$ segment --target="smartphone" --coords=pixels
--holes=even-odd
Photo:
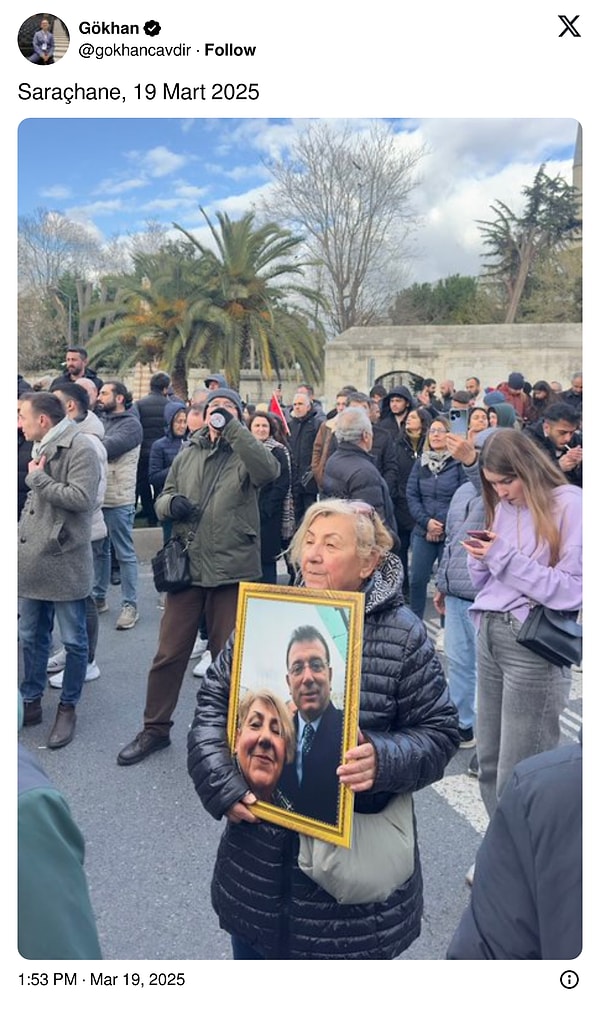
[[[463,545],[469,546],[472,547],[479,547],[481,546],[481,542],[480,540],[470,539],[470,538],[463,541]]]
[[[491,538],[490,534],[484,530],[467,530],[468,537],[476,538],[477,540],[489,542]]]
[[[450,429],[451,433],[466,437],[468,428],[468,409],[451,408],[449,411],[449,415]]]

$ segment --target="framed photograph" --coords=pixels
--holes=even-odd
[[[336,772],[344,753],[357,743],[364,606],[363,593],[330,591],[316,592],[307,589],[254,583],[240,583],[228,721],[230,748],[245,778],[258,800],[252,811],[266,820],[348,848],[351,842],[354,794],[339,782]]]

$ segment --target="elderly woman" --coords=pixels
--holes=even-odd
[[[340,782],[355,793],[355,811],[375,815],[397,794],[409,794],[439,779],[459,744],[457,713],[449,698],[445,676],[421,621],[403,604],[400,562],[390,551],[391,538],[376,512],[363,502],[328,499],[309,507],[291,545],[291,553],[300,570],[300,584],[314,590],[362,591],[365,603],[358,743],[346,752],[337,772]],[[228,822],[220,843],[212,884],[212,901],[222,927],[231,934],[235,959],[394,959],[419,936],[423,904],[421,869],[416,849],[413,874],[384,901],[342,905],[301,871],[298,865],[299,836],[293,831],[259,820],[251,810],[256,797],[238,771],[227,744],[227,723],[233,643],[231,639],[205,674],[188,740],[188,769],[204,807],[216,818],[226,817]]]
[[[240,771],[248,785],[257,799],[287,808],[291,806],[277,787],[285,764],[295,760],[295,735],[292,720],[284,702],[269,690],[248,691],[239,702],[235,753]]]

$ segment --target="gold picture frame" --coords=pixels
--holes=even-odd
[[[340,783],[335,772],[345,752],[357,743],[364,611],[364,594],[356,592],[326,591],[317,592],[303,588],[242,582],[239,589],[228,720],[228,737],[231,749],[251,789],[268,779],[267,788],[251,810],[268,821],[341,846],[350,847],[355,794]],[[258,691],[275,697],[279,718],[272,704],[267,705],[282,742],[278,744],[280,757],[270,763],[268,742],[262,755],[252,728],[266,718]],[[303,753],[304,727],[312,721],[317,726],[308,754]]]

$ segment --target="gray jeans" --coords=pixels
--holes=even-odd
[[[557,747],[560,735],[559,716],[567,702],[571,676],[570,669],[553,666],[518,643],[515,638],[522,624],[509,613],[484,612],[478,635],[477,656],[477,752],[479,763],[479,783],[482,799],[491,818],[501,791],[516,764],[524,758]]]

